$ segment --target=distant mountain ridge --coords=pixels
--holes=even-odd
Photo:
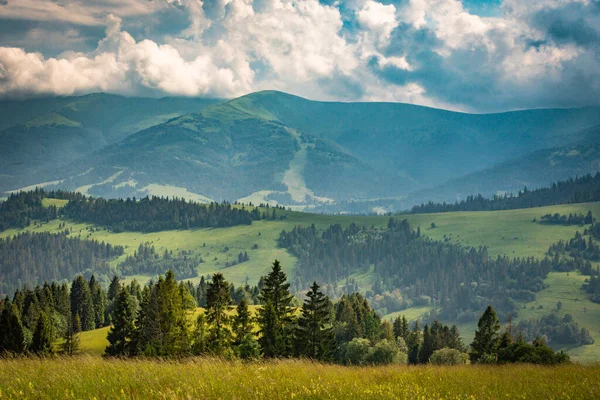
[[[526,182],[530,187],[542,186],[574,174],[593,173],[599,169],[598,132],[591,128],[600,125],[600,108],[528,110],[496,114],[466,114],[400,103],[352,103],[318,102],[275,91],[264,91],[225,101],[194,99],[132,99],[102,94],[57,100],[56,110],[41,102],[42,115],[25,112],[29,118],[0,132],[1,143],[15,142],[11,149],[0,151],[0,158],[10,161],[0,163],[0,190],[12,190],[40,182],[60,180],[60,187],[106,197],[118,197],[149,194],[181,196],[197,200],[222,200],[292,205],[300,208],[330,205],[349,200],[370,201],[384,198],[397,199],[396,206],[417,193],[433,193],[437,200],[455,200],[457,196],[510,190]],[[30,163],[44,174],[35,174],[37,182],[14,171]],[[35,149],[43,142],[45,153]],[[548,167],[549,156],[556,161]],[[24,140],[26,131],[32,140]]]

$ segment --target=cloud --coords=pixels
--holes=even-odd
[[[0,97],[23,97],[45,94],[75,94],[97,91],[132,94],[233,97],[260,89],[276,89],[322,100],[373,100],[402,101],[467,111],[494,111],[520,108],[600,104],[600,3],[596,0],[485,1],[431,0],[348,0],[344,1],[290,0],[116,0],[62,1],[20,0],[0,6],[0,33]]]

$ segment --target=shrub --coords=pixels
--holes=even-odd
[[[434,352],[430,358],[430,363],[437,365],[459,365],[468,363],[469,358],[467,354],[455,349],[448,348],[444,348]]]
[[[395,342],[384,339],[371,348],[367,356],[366,361],[371,364],[379,365],[394,364],[407,364],[407,354],[400,351],[400,350]]]

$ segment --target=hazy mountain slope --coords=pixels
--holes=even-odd
[[[481,194],[485,197],[490,197],[498,193],[516,193],[525,187],[532,189],[548,186],[555,182],[600,171],[600,125],[578,132],[572,136],[581,138],[576,144],[534,151],[525,155],[519,156],[485,169],[468,174],[435,187],[414,192],[402,198],[396,199],[376,199],[365,201],[344,202],[330,205],[322,205],[314,211],[334,213],[344,212],[359,213],[367,213],[387,211],[400,211],[409,209],[415,205],[430,202],[446,202],[453,203],[464,199],[470,195]]]
[[[249,197],[247,201],[259,202],[274,200],[288,204],[309,204],[328,201],[332,198],[363,197],[382,190],[384,183],[395,182],[394,178],[371,167],[332,143],[286,126],[264,111],[243,109],[235,102],[226,102],[208,107],[199,113],[186,115],[138,132],[117,144],[111,145],[82,160],[75,162],[62,170],[61,178],[67,178],[62,186],[96,195],[119,196],[154,194],[174,195],[184,189],[196,195],[215,200],[232,200]]]
[[[497,114],[473,115],[399,103],[339,103],[317,102],[279,92],[265,91],[214,104],[214,100],[166,98],[162,99],[129,98],[100,94],[57,100],[58,111],[51,115],[73,122],[58,126],[38,126],[39,132],[24,134],[28,122],[8,129],[12,147],[3,146],[7,162],[2,164],[0,189],[13,189],[40,182],[64,179],[63,187],[101,196],[129,196],[147,193],[168,195],[189,194],[191,198],[261,202],[269,201],[292,205],[325,204],[336,201],[390,198],[387,204],[397,204],[409,194],[435,188],[426,194],[454,198],[459,193],[485,193],[519,187],[526,181],[532,186],[546,184],[569,173],[593,172],[593,160],[579,162],[572,158],[565,158],[553,169],[544,167],[544,155],[537,155],[528,163],[506,164],[517,172],[470,176],[463,188],[440,185],[540,150],[572,146],[585,138],[585,128],[600,124],[600,108],[531,110]],[[35,142],[40,135],[48,135],[49,149],[38,151]],[[66,147],[52,137],[72,137],[74,142]],[[563,168],[570,160],[574,161],[573,168]]]
[[[577,139],[571,133],[600,123],[600,108],[531,110],[496,114],[467,114],[399,103],[344,103],[316,102],[279,92],[267,91],[252,94],[232,101],[232,107],[271,116],[289,126],[322,138],[329,139],[361,159],[391,173],[408,179],[414,185],[400,189],[401,194],[418,187],[430,187],[477,170],[488,167],[512,157],[539,149],[573,143]]]
[[[517,192],[525,187],[532,188],[549,185],[553,182],[594,172],[600,171],[600,125],[589,129],[578,132],[574,136],[583,138],[579,143],[535,151],[525,155],[501,163],[493,167],[472,173],[464,177],[450,181],[434,189],[422,191],[410,196],[408,200],[412,203],[416,203],[424,201],[453,201],[459,199],[464,199],[467,195],[480,193],[486,196],[491,196],[498,191]]]
[[[203,108],[218,101],[210,99],[167,98],[162,99],[142,98],[128,98],[120,96],[103,94],[93,94],[85,96],[21,101],[0,101],[1,128],[0,135],[0,190],[14,189],[48,180],[54,180],[57,168],[100,149],[111,143],[115,143],[142,129]]]

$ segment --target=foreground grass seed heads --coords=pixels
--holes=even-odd
[[[183,361],[119,360],[108,360],[82,356],[74,358],[32,359],[8,359],[0,361],[0,399],[47,398],[105,399],[120,398],[147,399],[188,399],[192,398],[211,399],[290,399],[295,398],[338,399],[600,399],[600,366],[567,365],[558,367],[538,367],[529,365],[440,367],[427,366],[413,367],[398,366],[382,367],[347,367],[289,360],[246,364],[241,362],[196,358]]]

